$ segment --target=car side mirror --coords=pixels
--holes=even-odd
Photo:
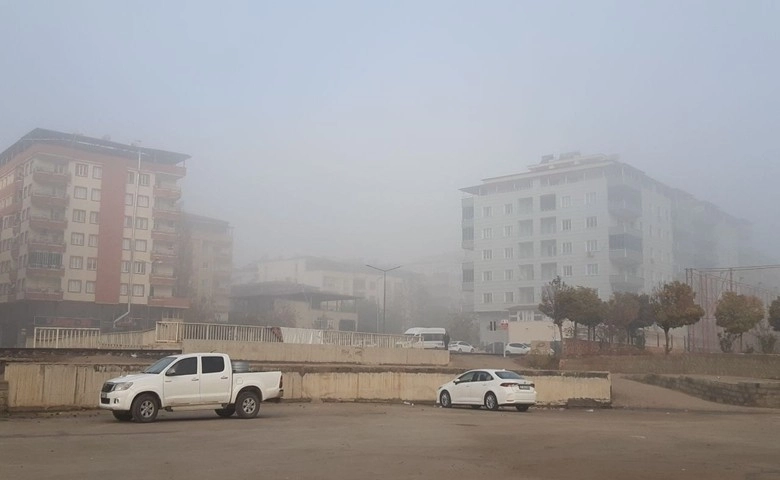
[[[457,385],[461,383],[463,381],[459,380],[457,380],[457,379],[452,382],[456,385]]]
[[[176,372],[175,373],[175,369],[170,369],[166,371],[165,376],[175,376]]]

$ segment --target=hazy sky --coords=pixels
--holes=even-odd
[[[614,153],[659,180],[687,190],[753,222],[757,244],[776,249],[780,228],[777,211],[780,199],[780,1],[457,2],[453,1],[366,2],[20,1],[0,0],[0,145],[4,148],[36,126],[129,142],[191,154],[185,186],[185,209],[229,220],[235,228],[236,263],[241,264],[263,256],[302,254],[365,258],[381,262],[403,262],[413,257],[460,250],[460,188],[475,184],[483,178],[519,172],[545,154],[577,150],[587,153]]]

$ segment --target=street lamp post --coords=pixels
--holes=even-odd
[[[382,322],[382,333],[386,333],[386,276],[387,272],[397,269],[401,267],[400,265],[392,268],[387,269],[383,269],[366,264],[367,267],[377,270],[383,273],[383,300],[382,309],[383,313]]]

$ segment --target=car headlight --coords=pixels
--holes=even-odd
[[[112,391],[123,391],[129,389],[133,384],[133,382],[124,382],[120,383],[117,383],[113,385]]]

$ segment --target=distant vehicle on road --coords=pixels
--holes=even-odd
[[[519,355],[525,355],[531,352],[531,345],[524,343],[510,343],[505,346],[504,351],[505,355],[510,355],[514,354]]]
[[[153,422],[162,408],[168,411],[213,409],[220,417],[228,417],[236,413],[239,418],[252,418],[257,416],[261,401],[279,400],[284,395],[281,371],[251,372],[245,362],[232,362],[227,354],[213,353],[196,353],[170,356],[161,359],[140,373],[111,379],[104,383],[100,395],[99,408],[111,410],[115,418],[121,421],[133,421],[142,423]]]
[[[476,348],[468,343],[463,341],[456,341],[450,343],[449,348],[448,346],[449,351],[455,352],[466,353],[474,353],[476,350]]]
[[[413,336],[421,341],[423,345],[423,348],[432,349],[445,349],[444,341],[444,337],[446,333],[446,328],[424,327],[414,327],[409,329],[403,334]]]
[[[525,411],[535,404],[537,394],[534,384],[515,372],[504,370],[482,369],[468,371],[438,388],[436,402],[446,409],[454,405],[469,405],[477,409],[483,406],[489,410],[496,410],[503,406],[513,406],[519,411]]]

